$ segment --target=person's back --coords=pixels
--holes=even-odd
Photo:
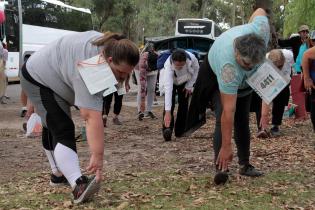
[[[225,32],[218,37],[213,44],[210,50],[208,55],[209,63],[212,69],[216,75],[218,79],[219,86],[221,91],[232,94],[236,93],[237,89],[244,89],[248,87],[248,84],[245,82],[244,77],[249,77],[256,70],[255,66],[251,71],[245,71],[237,62],[235,58],[234,45],[234,40],[238,37],[250,34],[262,38],[267,45],[269,38],[269,27],[268,22],[266,17],[262,16],[256,16],[251,23],[239,26],[234,27]]]
[[[87,32],[75,33],[65,36],[51,44],[39,50],[30,57],[26,64],[27,69],[34,79],[43,85],[50,88],[64,98],[73,105],[74,101],[73,95],[74,88],[77,88],[83,82],[80,78],[79,72],[77,71],[76,66],[79,62],[95,56],[99,53],[98,47],[92,44],[92,42],[104,34],[94,31],[89,31]]]

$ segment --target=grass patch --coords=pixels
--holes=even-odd
[[[146,172],[130,175],[118,175],[116,179],[114,175],[108,175],[108,179],[106,179],[98,196],[91,202],[77,206],[69,206],[73,209],[81,209],[85,208],[94,209],[110,209],[124,206],[124,209],[251,209],[273,209],[296,208],[300,207],[307,208],[314,206],[315,202],[314,196],[315,192],[315,188],[313,183],[314,175],[308,172],[292,173],[276,171],[266,175],[265,177],[255,179],[239,177],[232,177],[231,182],[224,186],[217,187],[212,184],[212,177],[208,174],[179,174],[175,172],[159,172]],[[35,175],[29,174],[35,182],[24,181],[19,183],[8,183],[0,187],[0,209],[24,208],[35,209],[50,209],[57,208],[64,209],[65,202],[71,200],[71,190],[68,188],[54,189],[48,186],[47,182],[48,176],[42,176],[37,179]]]

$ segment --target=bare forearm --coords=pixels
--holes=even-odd
[[[261,106],[262,110],[262,114],[260,115],[264,116],[268,116],[269,112],[269,105],[267,104],[263,101],[262,104],[262,108]]]
[[[86,130],[88,142],[91,152],[92,153],[96,155],[103,155],[104,153],[104,130],[101,118],[96,118],[98,119],[92,118],[88,118],[86,121]]]
[[[232,112],[223,111],[221,117],[221,124],[222,142],[222,147],[229,147],[231,146],[232,132],[233,125],[234,119],[234,113]]]

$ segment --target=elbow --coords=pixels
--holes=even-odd
[[[84,110],[81,109],[80,111],[80,115],[83,120],[86,121],[90,118],[90,115],[88,111]]]

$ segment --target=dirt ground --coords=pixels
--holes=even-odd
[[[161,132],[162,97],[159,97],[160,106],[155,106],[153,110],[160,119],[154,120],[148,119],[137,121],[137,112],[135,107],[136,93],[131,93],[124,97],[124,103],[121,114],[122,126],[113,125],[111,121],[113,114],[109,115],[108,126],[105,130],[104,176],[112,180],[117,176],[142,172],[159,173],[166,171],[172,171],[176,172],[187,171],[197,174],[213,175],[213,153],[212,145],[213,117],[209,119],[207,124],[201,128],[190,137],[180,138],[175,138],[170,142],[164,142]],[[256,126],[252,114],[251,119],[252,140],[251,159],[253,164],[266,173],[277,171],[292,173],[299,173],[303,171],[314,176],[315,164],[315,136],[311,129],[311,121],[297,122],[291,119],[285,119],[281,127],[282,137],[263,140],[255,138]],[[19,116],[20,105],[18,99],[8,100],[8,104],[0,105],[0,172],[1,176],[0,184],[9,188],[9,184],[17,181],[28,174],[42,174],[40,182],[47,182],[50,171],[49,165],[43,152],[40,138],[26,138],[22,130],[23,119]],[[87,166],[89,158],[88,144],[82,141],[77,143],[78,152],[82,170]],[[76,135],[80,134],[83,123],[77,110],[73,110],[73,117],[76,127]],[[235,151],[231,171],[237,171],[237,157]],[[315,187],[313,182],[304,184],[305,189],[309,186]],[[231,178],[235,181],[239,180],[238,176]],[[311,206],[315,204],[315,200],[310,200]]]
[[[212,159],[209,135],[195,135],[193,139],[175,139],[171,142],[164,142],[161,132],[161,121],[162,105],[155,106],[153,111],[160,118],[155,120],[145,119],[141,122],[137,120],[136,110],[134,103],[136,96],[134,92],[124,98],[124,105],[122,109],[121,116],[122,126],[113,125],[111,121],[113,114],[109,114],[108,126],[105,130],[105,171],[110,172],[118,171],[130,172],[130,173],[148,169],[177,169],[188,168],[198,170],[210,170]],[[0,166],[0,172],[1,176],[0,183],[4,183],[18,179],[20,173],[31,172],[49,171],[49,166],[42,149],[41,138],[25,138],[21,123],[25,121],[19,116],[20,102],[11,100],[6,104],[0,106],[1,119],[0,124]],[[88,162],[89,152],[87,143],[82,141],[77,143],[81,166],[83,170]],[[77,135],[79,134],[83,123],[79,116],[79,112],[73,109],[73,118],[75,122]],[[162,104],[161,96],[158,103]],[[169,164],[171,160],[172,164]]]

